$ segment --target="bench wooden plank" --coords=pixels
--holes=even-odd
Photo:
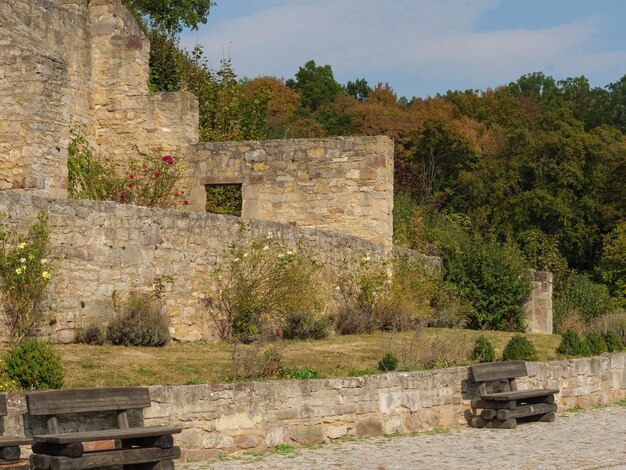
[[[492,409],[496,410],[501,409],[511,409],[515,408],[516,404],[515,400],[509,401],[498,401],[486,400],[474,398],[471,402],[471,407],[475,409]]]
[[[29,445],[32,443],[32,439],[27,437],[19,436],[3,435],[5,436],[0,436],[0,447],[8,447],[25,445]]]
[[[475,417],[470,421],[470,426],[477,428],[483,428],[506,429],[516,429],[517,423],[515,419],[510,419],[505,421],[496,419],[488,420],[483,419],[479,417]]]
[[[32,392],[27,394],[29,414],[34,415],[51,415],[101,411],[121,410],[150,407],[151,403],[148,389],[144,387],[139,388],[133,387],[109,388],[74,389]]]
[[[77,442],[82,442],[106,440],[111,440],[134,439],[175,434],[181,432],[181,428],[176,427],[154,426],[142,427],[123,429],[110,429],[95,431],[75,432],[71,433],[59,434],[37,435],[33,436],[33,440],[37,442],[43,442],[53,444],[67,444]]]
[[[502,362],[477,364],[470,366],[470,369],[475,382],[480,382],[491,381],[528,376],[525,361],[504,361]]]
[[[6,395],[3,395],[0,399],[0,416],[2,417],[7,416],[8,413],[7,408],[7,399]]]
[[[490,400],[503,401],[520,400],[546,396],[555,394],[559,393],[560,389],[533,389],[529,390],[522,390],[507,392],[493,393],[484,395],[480,395],[482,400]]]
[[[172,460],[180,458],[181,453],[179,447],[174,447],[170,449],[151,448],[120,449],[94,452],[85,454],[81,457],[75,458],[60,456],[51,456],[43,454],[32,454],[31,461],[35,468],[39,469],[64,470],[71,470],[90,469],[110,466],[115,465],[129,465],[156,462],[163,460]]]
[[[523,405],[511,410],[502,409],[497,411],[497,419],[501,420],[505,420],[513,418],[521,418],[531,416],[544,414],[549,412],[553,412],[557,410],[557,405],[553,403],[549,404],[541,403],[542,404]]]

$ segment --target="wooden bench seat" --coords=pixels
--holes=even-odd
[[[23,436],[3,435],[0,438],[0,464],[12,462],[16,462],[20,459],[21,451],[20,446],[26,445],[30,445],[32,441],[31,439]],[[7,398],[4,394],[0,396],[0,417],[4,418],[8,414],[7,403]]]
[[[144,427],[142,422],[136,427],[129,426],[127,409],[141,409],[151,406],[148,388],[100,388],[98,389],[75,389],[27,393],[28,413],[33,416],[47,416],[48,433],[34,435],[32,445],[33,453],[30,458],[31,468],[45,470],[79,470],[121,465],[124,469],[143,470],[174,470],[173,460],[181,457],[180,448],[173,445],[173,435],[182,431],[177,427],[155,426]],[[60,432],[59,418],[73,414],[103,412],[108,411],[115,412],[117,416],[117,427],[76,432]],[[114,441],[116,448],[104,450],[86,450],[83,443],[95,441]]]
[[[495,363],[487,363],[470,366],[470,370],[475,382],[479,384],[480,397],[471,401],[473,410],[482,409],[480,413],[476,412],[470,423],[474,427],[481,427],[511,429],[516,427],[518,418],[531,418],[537,421],[551,422],[555,420],[555,413],[557,406],[554,402],[554,394],[559,393],[559,389],[546,389],[540,388],[524,390],[517,390],[516,378],[528,376],[525,361],[508,361]]]

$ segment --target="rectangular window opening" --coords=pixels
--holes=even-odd
[[[207,212],[232,215],[241,217],[242,205],[242,184],[211,184],[205,185],[207,196]]]

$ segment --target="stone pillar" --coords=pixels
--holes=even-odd
[[[529,300],[525,303],[526,320],[525,318],[526,331],[532,333],[542,333],[553,334],[552,291],[553,287],[553,275],[551,272],[530,270],[530,274],[533,287]]]

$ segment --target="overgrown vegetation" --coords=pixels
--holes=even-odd
[[[301,247],[288,247],[268,236],[250,242],[233,245],[225,257],[224,263],[215,270],[213,277],[218,290],[208,304],[208,313],[216,326],[221,340],[233,339],[247,343],[275,337],[286,327],[289,335],[295,337],[308,334],[306,330],[313,336],[323,336],[323,321],[319,317],[323,306],[320,274],[321,266]]]
[[[187,205],[189,202],[186,198],[184,191],[178,188],[184,177],[184,170],[181,162],[169,154],[155,153],[137,158],[129,158],[127,167],[123,173],[113,165],[112,161],[97,154],[86,138],[76,129],[72,129],[72,138],[68,146],[68,196],[76,199],[109,200],[124,204],[131,204],[148,207],[160,207],[164,208]]]
[[[51,268],[48,259],[48,242],[49,234],[46,214],[40,214],[25,236],[13,230],[7,233],[4,229],[0,229],[0,278],[1,300],[8,333],[11,339],[18,342],[27,337],[34,335],[45,319],[46,288],[50,280]]]

